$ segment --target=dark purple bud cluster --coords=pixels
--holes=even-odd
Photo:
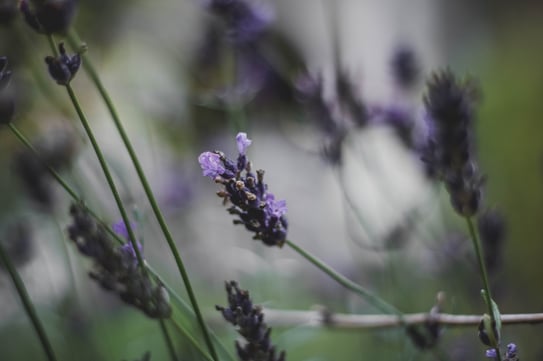
[[[70,208],[70,214],[73,222],[68,229],[69,238],[74,242],[83,255],[93,259],[94,269],[89,274],[91,278],[95,280],[106,290],[116,292],[124,302],[139,309],[151,318],[168,318],[171,314],[171,308],[167,291],[161,284],[154,284],[138,265],[134,252],[130,245],[118,246],[113,242],[104,225],[97,222],[88,212],[85,206],[81,204],[73,204]]]
[[[228,210],[230,214],[237,215],[240,219],[234,220],[234,224],[242,224],[250,231],[255,233],[253,239],[258,240],[269,246],[282,246],[286,239],[288,225],[285,215],[287,211],[286,202],[282,200],[275,200],[275,196],[268,191],[268,186],[264,182],[264,170],[259,170],[253,173],[251,169],[251,165],[246,156],[246,151],[252,141],[248,139],[246,133],[239,133],[236,138],[239,154],[236,162],[229,159],[221,152],[203,152],[198,159],[204,175],[212,178],[218,183],[225,187],[217,193],[219,197],[223,198],[225,203],[229,201],[233,204]]]
[[[3,56],[0,59],[0,124],[9,124],[13,117],[15,110],[15,105],[14,98],[12,94],[8,89],[8,85],[11,78],[11,71],[7,70],[7,58]]]
[[[462,216],[472,216],[479,210],[481,198],[481,186],[482,180],[474,157],[473,142],[473,127],[475,102],[478,98],[476,88],[471,81],[459,81],[453,73],[448,70],[434,74],[427,85],[428,89],[424,101],[428,115],[429,138],[424,154],[423,159],[432,169],[436,176],[444,182],[450,195],[451,202],[455,210]]]
[[[39,33],[45,34],[62,33],[68,30],[74,16],[76,7],[76,0],[47,0],[35,1],[33,2],[34,8],[30,9],[29,1],[25,0],[21,0],[19,7],[27,24]]]
[[[260,307],[252,304],[248,291],[239,289],[238,284],[234,281],[226,282],[226,288],[228,299],[228,307],[215,306],[221,312],[225,320],[237,327],[238,332],[246,341],[246,345],[241,345],[237,340],[235,344],[239,358],[243,361],[285,361],[286,357],[284,350],[277,357],[275,349],[270,340],[271,328],[268,327],[264,321],[264,316]]]
[[[418,81],[420,73],[419,64],[414,51],[410,47],[402,46],[403,47],[398,47],[392,57],[391,64],[394,79],[400,88],[405,89],[412,88]]]
[[[68,55],[66,51],[63,43],[59,43],[58,48],[60,55],[57,57],[48,56],[45,58],[45,62],[48,66],[48,70],[52,78],[60,85],[68,85],[75,75],[79,69],[81,64],[81,58],[79,54]]]
[[[252,5],[242,0],[209,0],[207,5],[209,9],[223,20],[227,28],[227,34],[230,39],[237,43],[246,43],[251,42],[259,38],[268,27],[273,20],[269,9]]]

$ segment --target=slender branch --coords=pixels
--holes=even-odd
[[[26,313],[30,319],[42,345],[44,351],[49,361],[55,361],[57,360],[44,328],[38,317],[35,309],[29,296],[25,286],[16,269],[12,263],[9,257],[6,253],[0,241],[0,259],[4,265],[10,276],[18,294],[21,300]]]
[[[484,256],[483,251],[477,230],[476,230],[471,217],[467,216],[469,217],[465,217],[469,231],[475,251],[482,279],[485,292],[484,291],[484,296],[485,302],[487,306],[488,313],[491,319],[491,325],[497,325],[496,318],[497,318],[494,312],[493,301],[485,263],[484,262]],[[496,352],[496,356],[497,361],[501,361],[501,356],[499,348],[499,338],[497,344],[493,345]],[[500,320],[503,319],[499,316]]]
[[[409,325],[421,325],[430,322],[439,324],[443,326],[456,327],[470,327],[477,326],[481,320],[481,315],[461,315],[441,313],[432,314],[428,313],[403,314],[403,322],[401,322],[397,316],[385,314],[364,315],[333,313],[326,309],[308,311],[265,309],[263,311],[267,322],[270,326],[281,327],[293,327],[297,326],[316,327],[328,327],[336,329],[378,329],[402,327]],[[502,324],[512,325],[529,324],[543,324],[543,313],[528,313],[526,314],[505,314],[501,315]]]
[[[206,343],[212,357],[215,361],[219,361],[202,315],[187,272],[179,252],[149,184],[142,167],[118,115],[115,107],[107,91],[101,81],[91,62],[85,54],[82,54],[83,60],[83,66],[102,97],[111,115],[113,121],[132,162],[152,209],[156,219],[163,233],[173,255],[180,274],[183,281],[192,306]],[[70,31],[68,35],[68,39],[72,47],[77,47],[77,36],[74,31]]]
[[[100,147],[97,142],[93,132],[81,108],[77,98],[69,83],[66,87],[68,94],[80,119],[82,125],[90,141],[107,182],[126,228],[130,241],[135,252],[138,263],[145,275],[146,273],[143,258],[139,249],[136,238],[127,213],[108,166],[106,162]]]
[[[346,288],[356,293],[373,306],[385,313],[394,314],[394,316],[400,323],[404,314],[400,311],[392,305],[383,300],[368,290],[339,273],[319,259],[291,241],[286,239],[285,243],[295,251],[310,262],[327,274],[333,279]]]
[[[484,263],[484,256],[479,237],[472,220],[471,217],[466,217],[467,226],[472,240],[476,255],[485,292],[485,302],[488,309],[488,313],[491,317],[493,322],[495,322],[495,317],[492,306],[492,298],[486,267]]]

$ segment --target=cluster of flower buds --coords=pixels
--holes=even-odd
[[[287,211],[286,202],[282,200],[276,200],[274,195],[268,191],[267,186],[263,181],[265,171],[259,170],[253,173],[251,169],[251,165],[246,156],[246,151],[252,141],[248,139],[246,133],[239,133],[236,138],[239,154],[236,162],[229,159],[221,152],[203,152],[198,159],[204,175],[213,178],[216,183],[222,184],[224,188],[216,194],[226,202],[230,201],[233,205],[228,209],[229,213],[240,217],[233,223],[244,225],[248,231],[255,232],[253,239],[262,240],[265,245],[282,247],[286,239],[288,225],[285,215]]]
[[[83,204],[72,204],[70,212],[73,222],[68,229],[69,238],[76,244],[80,253],[94,260],[94,270],[89,273],[90,277],[98,282],[104,289],[118,293],[123,301],[139,309],[152,318],[168,318],[171,314],[171,308],[167,292],[161,284],[154,284],[138,264],[135,254],[130,243],[119,246],[114,243],[107,231],[105,226],[95,221]]]
[[[7,58],[3,56],[0,59],[0,124],[9,124],[12,119],[14,114],[15,108],[14,100],[12,94],[9,92],[8,85],[11,78],[11,71],[7,70]]]
[[[59,57],[46,56],[45,61],[48,67],[48,70],[52,78],[60,85],[68,85],[75,75],[79,69],[81,64],[81,58],[78,53],[71,55],[67,54],[63,43],[59,43],[58,47],[59,53]]]
[[[264,321],[264,316],[259,306],[253,305],[249,295],[248,291],[239,289],[238,284],[234,281],[226,282],[226,287],[228,302],[228,307],[216,306],[216,309],[221,312],[225,320],[237,327],[238,331],[246,341],[244,347],[236,340],[236,347],[239,358],[243,361],[283,361],[286,359],[284,350],[277,357],[275,349],[270,340],[271,328],[267,327]]]
[[[473,131],[474,109],[478,94],[477,89],[471,81],[459,81],[451,71],[435,73],[427,85],[427,93],[424,99],[428,117],[428,142],[424,151],[423,159],[432,170],[434,174],[444,182],[450,195],[451,202],[456,212],[463,216],[471,216],[477,213],[480,206],[482,181],[478,171],[473,152]]]
[[[76,4],[76,0],[49,0],[33,1],[34,8],[32,10],[28,0],[21,0],[19,7],[27,24],[37,32],[42,34],[63,33],[69,28],[75,12]]]

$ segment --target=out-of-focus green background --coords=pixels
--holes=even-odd
[[[217,186],[201,175],[196,159],[201,151],[218,149],[235,156],[235,118],[254,141],[248,153],[256,168],[264,168],[270,189],[289,206],[289,237],[313,252],[342,273],[368,287],[405,312],[428,312],[440,290],[446,293],[445,313],[480,314],[486,310],[479,294],[481,284],[464,224],[450,209],[444,189],[437,189],[420,173],[417,156],[407,152],[389,131],[377,127],[349,133],[343,168],[349,195],[361,212],[374,237],[363,237],[354,214],[345,204],[335,170],[316,154],[323,138],[292,94],[278,82],[262,91],[260,82],[252,83],[254,97],[231,108],[223,106],[236,96],[230,86],[232,63],[237,51],[226,43],[203,43],[216,18],[205,10],[205,1],[80,1],[74,24],[110,93],[129,132],[178,243],[207,320],[232,352],[236,333],[218,315],[213,305],[227,303],[222,282],[233,278],[250,291],[254,302],[271,308],[307,310],[321,304],[336,312],[375,313],[374,309],[333,282],[290,250],[264,247],[232,221],[214,194]],[[485,205],[500,210],[506,216],[508,235],[502,247],[494,252],[502,255],[490,278],[501,313],[540,313],[543,307],[541,218],[543,211],[543,3],[536,1],[354,1],[278,0],[252,2],[273,12],[267,57],[285,81],[293,70],[306,67],[312,74],[323,74],[326,95],[331,91],[335,58],[368,104],[385,105],[399,101],[390,72],[390,58],[398,46],[410,46],[418,58],[422,77],[427,78],[434,69],[449,67],[459,74],[469,74],[479,80],[483,95],[477,123],[477,152],[485,180]],[[7,128],[0,130],[0,239],[18,239],[16,229],[27,229],[30,241],[18,249],[21,258],[18,267],[60,360],[136,360],[149,350],[153,361],[168,358],[157,324],[102,290],[86,274],[91,266],[66,239],[69,199],[55,185],[53,207],[39,207],[31,200],[15,170],[21,146]],[[112,224],[119,216],[64,90],[49,79],[42,59],[49,54],[46,38],[32,32],[18,16],[0,29],[0,54],[8,57],[13,76],[11,85],[18,96],[15,124],[41,146],[69,137],[66,153],[73,152],[71,165],[62,175]],[[145,258],[183,298],[185,293],[172,258],[106,110],[86,75],[81,70],[72,83],[107,155],[144,243]],[[435,352],[417,350],[401,331],[347,331],[273,325],[272,340],[287,353],[287,360],[430,360],[438,358]],[[8,277],[0,271],[0,360],[44,360],[44,355]],[[438,347],[448,360],[484,359],[484,346],[477,340],[477,330],[473,327],[444,329]],[[505,326],[502,343],[516,342],[523,360],[543,358],[540,341],[543,325]],[[414,206],[422,210],[414,217],[418,225],[397,246],[385,245],[383,239]],[[181,360],[199,359],[186,339],[169,323]],[[422,81],[407,97],[420,114],[423,85]]]

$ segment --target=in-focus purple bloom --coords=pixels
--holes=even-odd
[[[203,171],[203,175],[213,178],[217,177],[225,172],[225,168],[223,163],[220,157],[217,153],[206,151],[199,155],[198,160]]]
[[[487,358],[491,358],[493,359],[497,358],[497,354],[496,349],[493,348],[491,349],[486,350],[485,355]]]
[[[199,160],[201,166],[204,171],[204,176],[210,176],[218,183],[222,184],[224,188],[218,192],[218,196],[233,204],[228,210],[230,214],[238,216],[234,223],[244,225],[247,230],[255,233],[253,239],[261,240],[265,245],[282,247],[286,239],[288,225],[285,215],[287,211],[286,200],[275,200],[275,196],[268,191],[268,186],[264,182],[264,170],[257,170],[255,175],[252,171],[252,166],[245,154],[247,148],[251,143],[246,133],[239,133],[236,138],[239,153],[236,162],[228,158],[222,152],[205,152],[200,155]]]
[[[236,139],[238,151],[241,155],[245,155],[246,153],[247,148],[251,145],[252,142],[253,141],[247,138],[247,134],[243,132],[239,132],[236,137]]]

